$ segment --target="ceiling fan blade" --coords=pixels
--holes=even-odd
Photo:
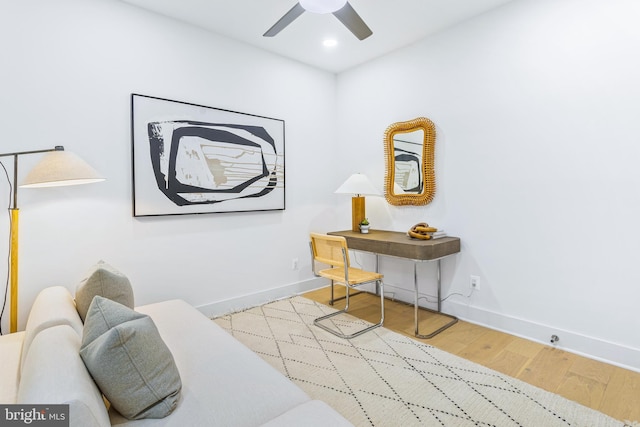
[[[272,37],[276,35],[291,23],[302,14],[305,10],[299,3],[295,3],[297,4],[291,9],[281,18],[268,30],[262,35],[265,37]]]
[[[359,40],[363,40],[372,35],[372,31],[348,2],[347,2],[344,7],[334,12],[333,15],[337,17]]]

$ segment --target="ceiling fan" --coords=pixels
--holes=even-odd
[[[353,8],[347,0],[300,0],[262,36],[267,37],[272,37],[276,35],[295,20],[305,11],[322,14],[331,13],[339,19],[359,40],[363,40],[372,35],[372,31]]]

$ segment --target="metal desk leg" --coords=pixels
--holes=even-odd
[[[438,309],[434,310],[422,307],[423,310],[442,315],[451,319],[451,321],[433,332],[426,335],[419,334],[419,324],[418,313],[419,309],[418,302],[418,291],[417,268],[417,262],[414,260],[414,292],[415,290],[414,304],[415,337],[423,339],[430,339],[446,329],[457,323],[458,319],[457,317],[441,312],[441,262],[439,258],[437,261],[437,299]]]
[[[378,273],[379,273],[379,254],[376,253],[375,258],[375,272]],[[376,281],[375,288],[376,295],[380,295],[380,285],[378,281]]]

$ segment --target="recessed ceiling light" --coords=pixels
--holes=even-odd
[[[326,47],[335,47],[337,44],[337,40],[333,39],[326,39],[323,41],[323,45]]]

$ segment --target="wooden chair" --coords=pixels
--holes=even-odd
[[[313,321],[315,325],[339,337],[347,339],[353,338],[373,329],[383,325],[384,317],[384,292],[382,279],[383,275],[376,272],[371,272],[356,268],[350,267],[349,254],[346,239],[341,236],[333,236],[324,234],[310,233],[310,244],[312,259],[312,269],[315,276],[330,279],[332,283],[345,285],[346,294],[345,298],[346,304],[344,309],[318,318]],[[349,294],[350,288],[368,283],[376,283],[380,293],[381,318],[379,323],[367,327],[349,335],[344,334],[319,323],[324,320],[349,311]],[[316,271],[317,262],[332,267]]]

